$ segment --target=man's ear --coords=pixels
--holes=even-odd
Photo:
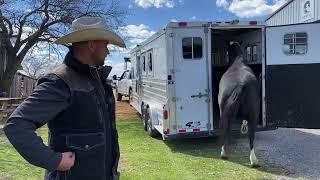
[[[88,43],[88,49],[92,52],[96,51],[95,50],[95,45],[94,41],[90,41],[86,42]]]

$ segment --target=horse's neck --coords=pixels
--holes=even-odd
[[[241,56],[237,56],[232,63],[231,66],[236,66],[244,64],[243,61],[243,57]]]

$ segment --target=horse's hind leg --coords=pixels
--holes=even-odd
[[[227,110],[222,110],[221,113],[221,127],[222,131],[221,138],[222,145],[221,152],[221,158],[224,159],[228,159],[229,151],[229,142],[230,138],[229,131],[229,121]]]
[[[248,126],[249,124],[249,131],[250,149],[250,162],[252,167],[257,167],[259,166],[257,156],[256,158],[254,147],[255,132],[256,126],[258,119],[258,109],[253,107],[252,112],[250,112]]]
[[[228,159],[228,157],[230,153],[229,146],[231,137],[231,123],[234,118],[236,118],[237,112],[238,112],[239,102],[231,98],[228,98],[223,107],[221,110],[221,119],[222,137],[222,141],[221,158],[224,159]]]

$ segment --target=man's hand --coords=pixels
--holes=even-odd
[[[72,152],[65,152],[63,153],[62,154],[62,158],[58,167],[57,168],[58,171],[67,171],[71,169],[71,167],[73,167],[75,160],[75,154]]]

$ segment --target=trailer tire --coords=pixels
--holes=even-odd
[[[133,96],[132,98],[132,89],[130,87],[129,94],[129,105],[132,106],[131,104]]]
[[[144,105],[141,105],[141,120],[143,123],[143,128],[146,132],[147,130],[147,124],[145,120],[146,119],[145,115],[146,116]]]
[[[145,119],[145,121],[147,125],[147,131],[149,135],[149,136],[153,137],[157,137],[159,135],[156,129],[153,127],[152,122],[152,117],[150,113],[150,109],[148,107],[145,112],[146,112]]]

